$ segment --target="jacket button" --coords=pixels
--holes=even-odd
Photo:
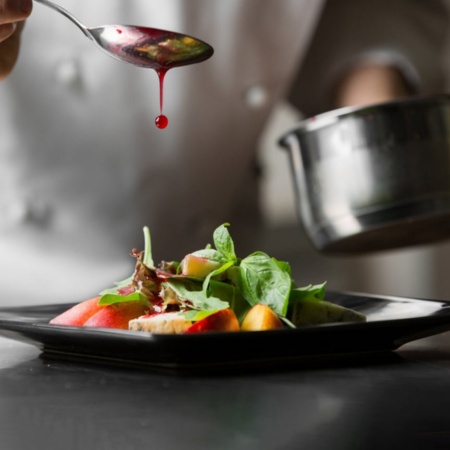
[[[23,224],[29,223],[38,226],[46,226],[50,220],[51,216],[51,208],[43,202],[38,200],[15,199],[13,200],[1,205],[0,212],[0,229],[6,229]]]
[[[259,109],[263,107],[267,104],[269,98],[269,94],[266,88],[263,85],[257,84],[246,89],[244,96],[244,100],[247,106],[252,109]]]
[[[14,226],[24,222],[28,214],[27,211],[27,207],[26,203],[20,200],[14,200],[1,205],[0,224],[0,229],[6,229]]]
[[[61,85],[69,87],[74,87],[79,84],[81,80],[81,76],[79,64],[76,60],[72,59],[65,59],[60,61],[57,65],[55,69],[55,77],[57,82]]]

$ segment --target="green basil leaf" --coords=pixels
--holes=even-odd
[[[256,252],[241,261],[240,268],[240,286],[244,297],[251,305],[255,305],[259,303],[267,305],[277,314],[282,317],[286,317],[289,298],[292,282],[290,274],[285,265],[280,265],[278,261],[262,252]]]
[[[290,294],[289,303],[293,303],[305,299],[311,299],[320,301],[325,299],[325,290],[326,282],[316,285],[310,285],[303,287],[299,287],[292,289]]]
[[[186,310],[188,311],[180,312],[180,315],[184,317],[185,319],[189,321],[196,322],[201,320],[217,312],[217,310],[202,311],[194,310]]]
[[[280,320],[285,323],[288,327],[293,328],[297,328],[294,323],[285,317],[280,317]]]
[[[133,301],[139,301],[144,299],[144,297],[138,292],[134,292],[134,293],[127,295],[123,296],[125,295],[106,294],[102,296],[101,297],[99,301],[99,305],[110,305],[119,303],[123,303]]]
[[[190,308],[209,311],[214,310],[219,310],[229,308],[229,303],[213,295],[207,296],[204,293],[202,289],[202,285],[190,279],[182,277],[177,278],[173,277],[163,283],[165,285],[171,288],[176,294],[180,301],[185,302],[187,301],[191,303]]]
[[[226,272],[229,268],[233,266],[233,262],[227,262],[217,269],[209,273],[203,282],[203,291],[205,295],[208,295],[208,291],[211,279],[215,276],[219,275],[224,272]]]
[[[219,227],[214,231],[213,237],[215,246],[217,250],[221,253],[230,261],[236,261],[237,259],[235,251],[234,243],[229,233],[228,228],[229,224],[225,223]]]
[[[248,310],[250,309],[250,305],[245,299],[242,295],[239,289],[232,285],[227,282],[223,282],[214,280],[211,280],[209,288],[213,297],[219,298],[223,301],[227,302],[229,306],[236,314],[238,318],[243,317]]]
[[[283,261],[279,261],[274,258],[272,258],[277,264],[282,271],[289,273],[290,277],[291,275],[291,268],[289,263]]]
[[[217,250],[208,248],[204,248],[206,249],[199,250],[192,253],[195,256],[202,257],[210,260],[215,262],[224,263],[228,261],[227,257]]]

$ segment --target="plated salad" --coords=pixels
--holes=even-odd
[[[77,304],[51,320],[51,324],[60,325],[125,329],[155,333],[194,333],[212,331],[257,331],[288,327],[298,327],[340,322],[359,322],[367,320],[364,314],[326,301],[325,284],[298,287],[292,278],[290,265],[257,250],[243,259],[236,255],[234,243],[229,232],[229,223],[218,227],[213,234],[214,246],[210,245],[186,255],[181,261],[163,261],[156,265],[152,258],[150,231],[144,226],[144,251],[133,250],[132,255],[136,260],[134,273],[127,279],[102,292],[97,296]]]

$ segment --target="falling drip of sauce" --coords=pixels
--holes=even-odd
[[[180,67],[201,62],[211,57],[214,51],[212,47],[196,38],[168,31],[144,27],[111,25],[97,28],[101,33],[97,37],[103,47],[108,53],[117,58],[140,67],[150,68],[156,71],[159,79],[160,95],[160,113],[155,120],[155,125],[160,129],[166,129],[169,123],[167,116],[163,114],[164,92],[164,79],[168,70],[175,67]],[[97,29],[89,29],[92,31]]]
[[[156,70],[157,74],[159,78],[160,94],[160,115],[156,117],[155,122],[156,126],[161,129],[165,129],[167,127],[169,122],[167,116],[163,115],[164,97],[164,82],[165,76],[167,72],[167,69],[161,68],[157,69]]]

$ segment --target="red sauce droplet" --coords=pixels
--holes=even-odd
[[[162,115],[157,116],[155,120],[155,123],[157,127],[161,129],[165,129],[168,125],[168,119],[165,115],[161,114]]]
[[[122,34],[122,30],[120,29],[116,29],[116,30],[118,34]]]

